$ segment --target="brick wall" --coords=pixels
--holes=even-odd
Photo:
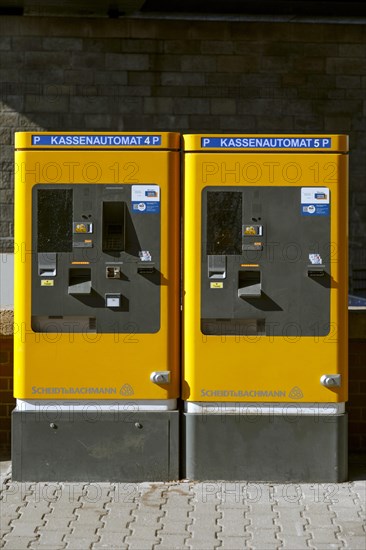
[[[349,416],[349,446],[351,451],[357,453],[361,452],[366,453],[366,311],[359,310],[349,311],[349,402],[347,408]]]
[[[10,432],[11,412],[15,405],[15,400],[13,397],[13,337],[0,335],[0,456],[6,456],[10,448]]]
[[[1,242],[4,251],[11,251],[13,230],[13,195],[12,186],[13,132],[17,130],[173,130],[187,132],[341,132],[350,134],[350,199],[351,209],[350,232],[351,290],[357,285],[358,293],[366,295],[366,199],[365,183],[366,161],[366,50],[364,25],[249,22],[156,20],[126,18],[121,20],[33,17],[0,17],[0,97]]]
[[[10,432],[11,412],[15,405],[15,400],[13,397],[13,326],[14,322],[13,317],[13,311],[10,309],[1,309],[0,312],[0,457],[5,456],[9,453],[10,445]]]
[[[348,406],[349,420],[349,440],[350,450],[354,452],[366,452],[366,368],[365,364],[366,350],[366,338],[363,340],[350,340],[349,347],[350,374],[349,383],[350,401]]]

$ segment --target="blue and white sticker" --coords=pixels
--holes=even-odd
[[[308,255],[310,263],[313,265],[322,265],[323,262],[321,257],[319,254],[315,253],[311,253]]]
[[[305,187],[301,189],[301,214],[305,216],[328,216],[330,212],[330,192],[329,188],[323,187]]]
[[[332,139],[329,137],[306,137],[302,136],[280,137],[269,136],[267,137],[255,137],[251,136],[245,137],[224,136],[220,137],[201,137],[201,148],[244,149],[326,149],[330,149],[332,145]]]
[[[148,213],[160,213],[160,187],[157,185],[132,185],[131,190],[132,212],[135,213],[147,214]]]

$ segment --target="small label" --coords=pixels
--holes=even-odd
[[[93,225],[92,223],[80,222],[73,222],[73,233],[77,234],[81,233],[85,233],[90,234],[93,232]]]
[[[132,209],[133,213],[160,213],[160,187],[157,185],[131,185],[131,193]]]
[[[54,280],[44,279],[42,279],[41,282],[41,286],[49,287],[54,286]]]
[[[329,188],[324,187],[320,188],[310,187],[301,188],[301,214],[305,216],[328,216],[330,212],[330,192]]]
[[[111,308],[119,308],[120,306],[121,296],[118,294],[107,294],[106,297],[106,307]]]
[[[223,282],[211,282],[210,284],[210,288],[213,289],[222,289],[224,286]]]
[[[255,225],[249,224],[251,225],[244,225],[243,228],[243,235],[246,236],[262,236],[263,232],[263,226],[261,225]]]

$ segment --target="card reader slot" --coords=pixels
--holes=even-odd
[[[102,214],[103,218],[102,222],[103,232],[102,242],[103,252],[120,252],[125,250],[125,233],[126,217],[125,213],[126,207],[125,202],[117,201],[108,201],[103,203]]]
[[[139,262],[137,265],[137,272],[140,274],[151,274],[155,273],[155,264],[152,262]]]
[[[325,270],[325,266],[321,264],[317,265],[315,264],[311,264],[313,265],[308,265],[307,271],[308,277],[312,278],[313,277],[324,277],[326,273]]]

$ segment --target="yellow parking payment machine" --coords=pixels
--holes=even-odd
[[[186,477],[194,479],[245,479],[275,481],[342,481],[347,475],[346,447],[347,422],[344,406],[347,399],[347,253],[348,141],[346,136],[334,135],[185,135],[184,139],[185,191],[184,220],[184,360],[183,397],[185,401],[185,439]]]
[[[174,133],[73,133],[30,132],[15,134],[15,197],[16,250],[15,313],[16,317],[14,394],[18,401],[13,417],[14,430],[13,449],[15,479],[24,480],[79,480],[86,476],[91,480],[159,480],[176,478],[178,470],[178,425],[176,400],[179,395],[179,135]]]

